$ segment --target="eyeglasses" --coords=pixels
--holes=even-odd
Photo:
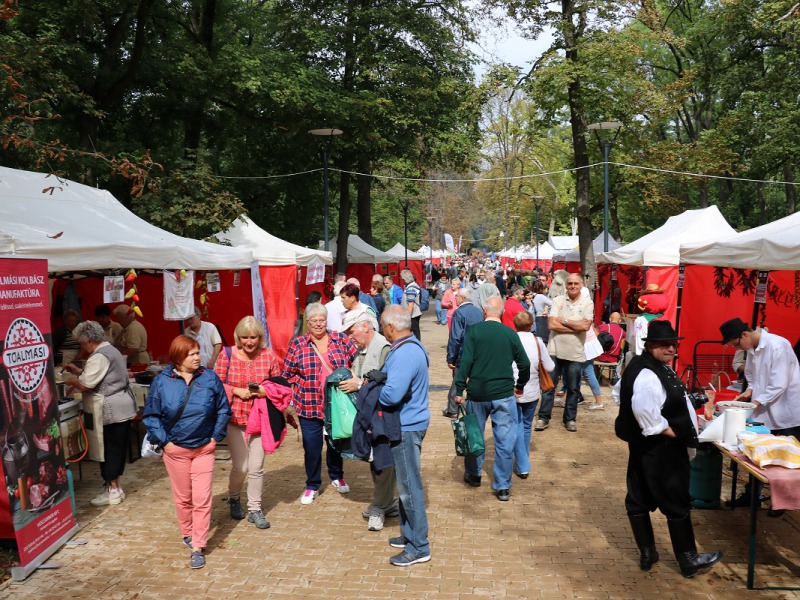
[[[324,319],[313,319],[308,321],[309,326],[310,325],[326,325],[328,320]]]
[[[675,349],[679,349],[680,343],[677,341],[660,341],[658,342],[651,342],[655,348],[665,348],[674,347]]]

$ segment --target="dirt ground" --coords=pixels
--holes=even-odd
[[[162,465],[140,460],[128,466],[123,481],[128,498],[120,505],[99,510],[88,503],[101,489],[97,464],[84,463],[82,481],[76,480],[80,545],[62,549],[50,559],[61,568],[36,571],[25,582],[8,582],[0,588],[1,598],[252,598],[554,598],[634,598],[647,599],[800,598],[800,592],[746,590],[749,511],[694,510],[693,517],[699,548],[725,550],[725,559],[708,574],[688,580],[681,577],[671,551],[665,520],[659,513],[653,519],[661,560],[649,574],[638,570],[638,556],[623,507],[626,447],[612,435],[615,410],[605,384],[606,411],[579,411],[578,433],[568,433],[560,424],[560,409],[556,408],[550,429],[532,434],[532,476],[526,480],[514,478],[510,502],[498,502],[491,492],[492,437],[487,427],[488,456],[482,487],[474,489],[463,484],[463,461],[455,456],[450,421],[441,415],[451,374],[445,363],[446,327],[434,325],[432,310],[423,317],[422,337],[431,357],[431,424],[424,442],[422,460],[433,560],[405,569],[390,566],[388,558],[398,551],[388,546],[387,538],[398,534],[397,519],[389,519],[383,532],[368,532],[361,514],[372,496],[368,464],[346,461],[344,473],[352,491],[344,496],[328,487],[312,505],[302,506],[297,502],[305,486],[301,440],[292,431],[279,451],[265,460],[264,510],[273,526],[265,532],[244,521],[231,521],[224,500],[230,464],[224,447],[219,450],[214,484],[215,500],[206,569],[192,571],[176,523],[169,485]],[[759,514],[756,586],[800,586],[800,530],[797,512],[770,520],[763,509]],[[723,476],[723,499],[729,495],[730,473]]]

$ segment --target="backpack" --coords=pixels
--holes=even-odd
[[[598,334],[597,338],[604,352],[607,352],[613,348],[614,344],[614,338],[608,331],[603,331]]]
[[[421,287],[420,288],[419,307],[422,312],[427,311],[430,306],[430,294],[427,288]]]

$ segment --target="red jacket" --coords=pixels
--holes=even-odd
[[[268,408],[266,403],[270,402],[281,412],[289,406],[292,394],[291,388],[266,380],[260,384],[265,388],[267,398],[255,398],[249,415],[245,432],[246,436],[260,434],[263,448],[266,454],[271,454],[279,448],[286,435],[286,430],[284,426],[279,438],[275,440],[270,421]]]
[[[501,318],[501,322],[509,327],[516,332],[516,328],[514,324],[514,318],[517,314],[526,310],[520,301],[513,297],[509,297],[506,301],[504,307],[504,311]]]
[[[622,347],[622,343],[625,338],[625,332],[617,323],[610,323],[608,324],[604,324],[598,327],[598,332],[607,332],[611,334],[614,339],[614,344],[611,349],[598,356],[595,360],[599,362],[615,363],[618,362]]]

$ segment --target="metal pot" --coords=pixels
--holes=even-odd
[[[15,481],[23,476],[27,470],[29,459],[29,444],[24,432],[20,431],[16,433],[7,433],[5,443],[2,450],[2,459],[6,475],[13,481]]]
[[[65,398],[66,396],[66,384],[64,383],[56,383],[55,388],[56,386],[56,390],[57,398],[60,400]]]

